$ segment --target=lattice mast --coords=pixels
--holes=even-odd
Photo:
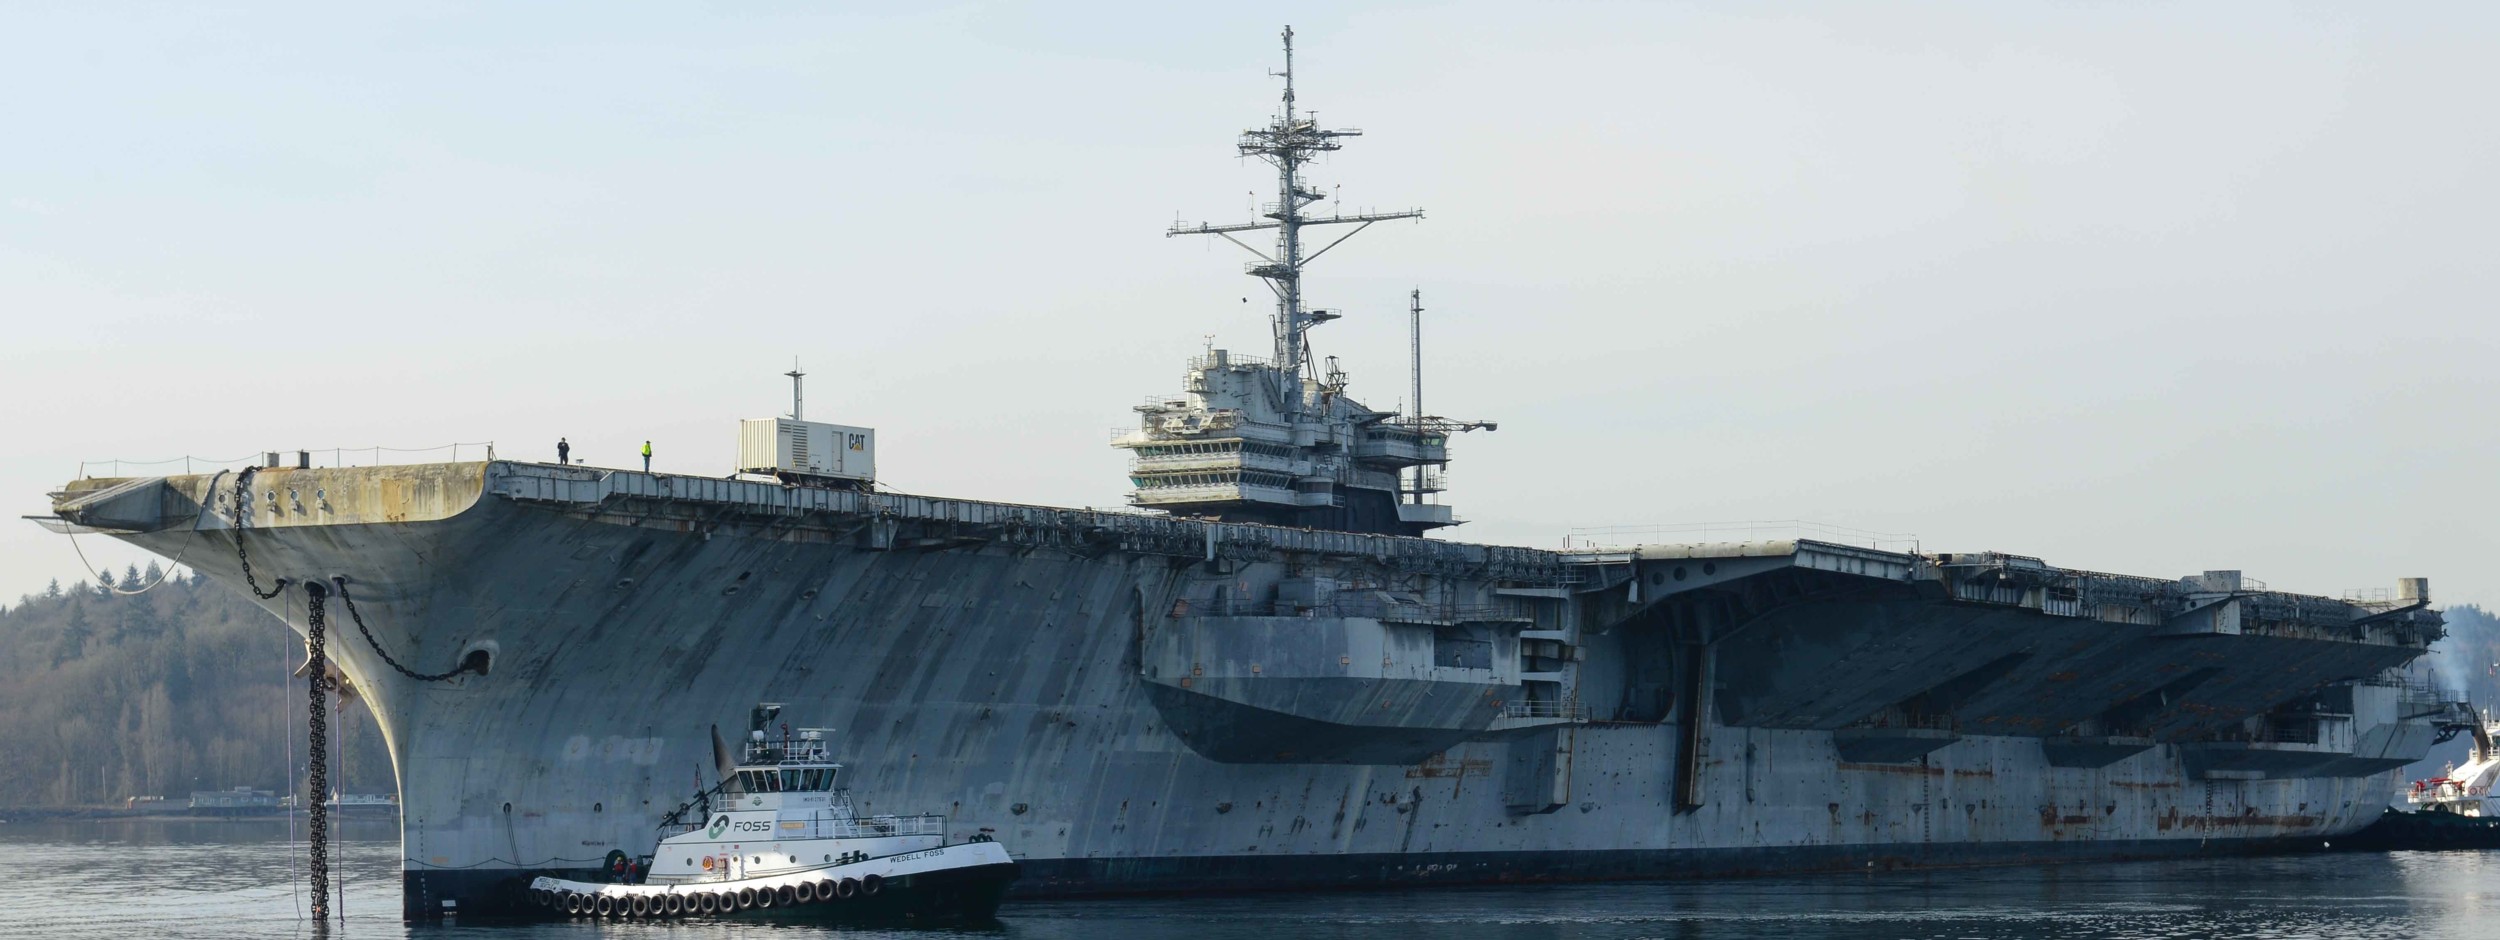
[[[1262,212],[1265,222],[1174,224],[1166,237],[1188,234],[1218,235],[1259,257],[1246,272],[1264,280],[1276,297],[1276,312],[1273,317],[1274,359],[1281,381],[1296,386],[1279,390],[1289,413],[1298,416],[1304,407],[1301,385],[1309,376],[1310,354],[1306,334],[1309,327],[1336,317],[1334,313],[1307,308],[1300,283],[1305,266],[1375,222],[1422,217],[1423,210],[1308,215],[1304,209],[1329,197],[1304,183],[1301,170],[1319,154],[1341,149],[1343,139],[1362,135],[1358,129],[1320,129],[1314,116],[1297,112],[1293,55],[1293,30],[1287,25],[1282,34],[1285,70],[1269,74],[1284,78],[1281,110],[1268,126],[1245,131],[1238,140],[1239,153],[1268,161],[1278,171],[1278,198]],[[1302,230],[1308,226],[1354,224],[1358,227],[1305,256]],[[1272,254],[1233,237],[1231,233],[1276,228],[1276,243]]]

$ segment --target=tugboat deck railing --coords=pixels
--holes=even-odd
[[[778,829],[776,839],[882,838],[904,836],[944,836],[947,831],[947,816],[943,814],[896,816],[885,815],[860,817],[844,816],[824,811],[818,811],[803,819],[783,818],[782,824],[800,823],[799,829]],[[676,823],[665,828],[676,830],[669,835],[704,830],[707,822]]]

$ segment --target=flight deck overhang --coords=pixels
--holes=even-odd
[[[1905,753],[1930,742],[1904,740],[1897,728],[1948,729],[1955,733],[2177,742],[2234,734],[2240,725],[2329,685],[2376,679],[2419,655],[2444,632],[2418,581],[2409,581],[2394,601],[2352,601],[2275,591],[2226,571],[2173,580],[2057,568],[2030,557],[1995,553],[1923,554],[1800,539],[1625,547],[1564,553],[1587,632],[1667,645],[1681,661],[1707,656],[1715,669],[1713,715],[1739,726],[1851,731]],[[2078,764],[2100,759],[2111,747],[2073,755]]]

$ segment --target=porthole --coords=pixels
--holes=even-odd
[[[1672,571],[1673,578],[1677,581],[1682,581],[1686,579],[1688,575],[1687,569],[1683,566],[1675,566]]]
[[[1654,586],[1661,585],[1665,582],[1666,575],[1662,572],[1657,572],[1653,571],[1649,577],[1649,583]]]
[[[1715,562],[1705,562],[1702,567],[1702,573],[1706,576],[1716,575],[1716,567]]]

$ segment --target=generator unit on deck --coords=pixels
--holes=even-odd
[[[786,478],[865,483],[874,480],[875,434],[873,429],[775,417],[741,420],[739,472]]]

